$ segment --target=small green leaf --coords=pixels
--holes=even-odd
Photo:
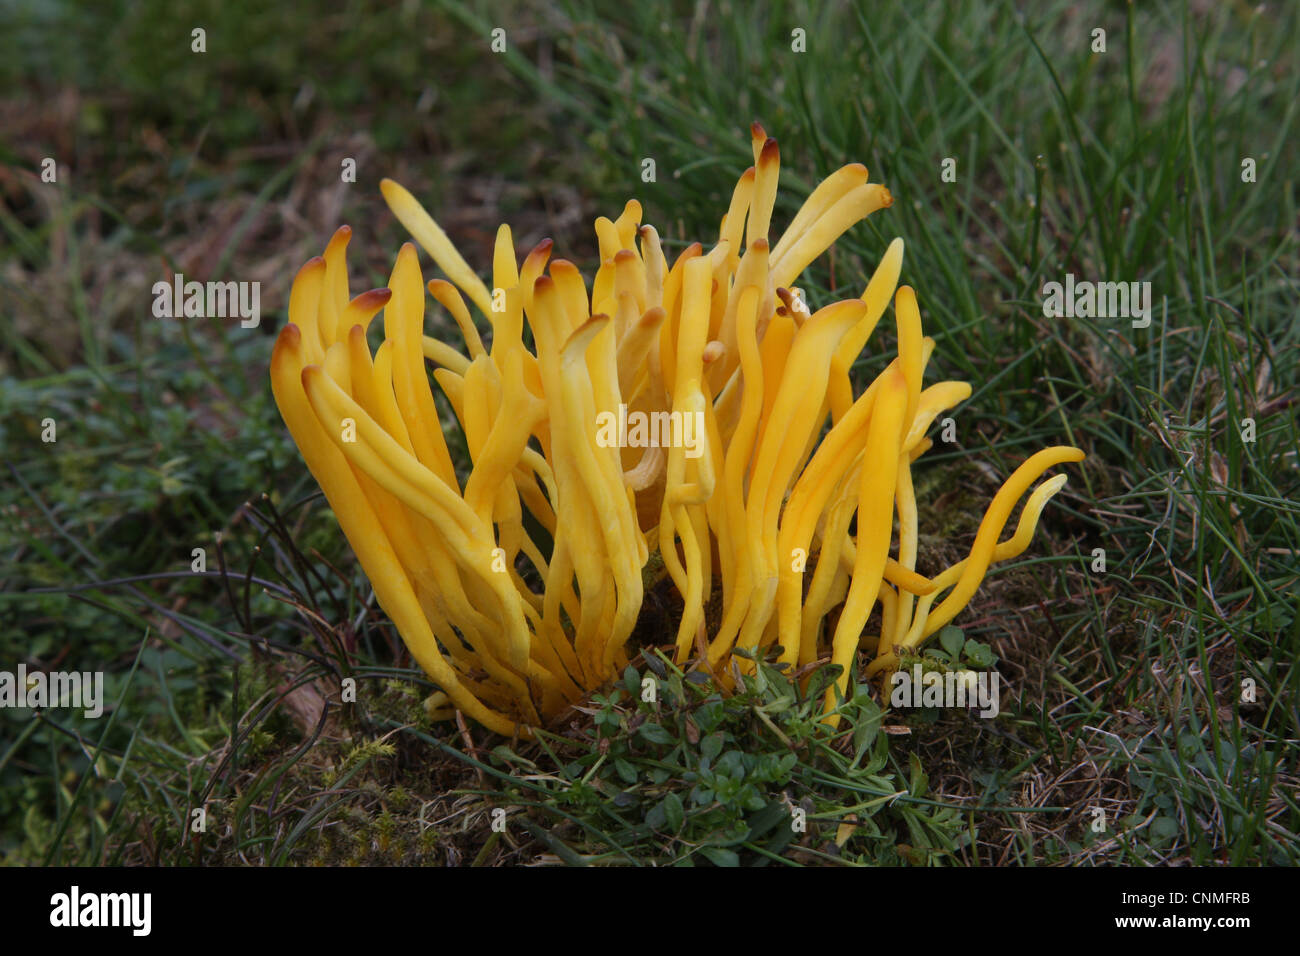
[[[939,642],[943,649],[947,652],[949,659],[955,661],[960,653],[965,642],[963,631],[958,627],[951,625],[947,625],[939,632]]]
[[[638,732],[642,738],[652,743],[661,744],[668,744],[672,743],[674,739],[670,733],[658,723],[648,722],[643,724],[638,728]]]
[[[716,763],[716,769],[719,774],[735,777],[744,777],[744,754],[737,750],[730,750]]]
[[[924,771],[920,760],[916,753],[910,755],[910,785],[909,789],[912,796],[919,797],[924,796],[928,783],[928,776]]]
[[[771,800],[762,809],[752,815],[749,821],[750,829],[746,839],[754,839],[782,824],[788,824],[791,818],[790,812],[783,800]],[[787,825],[784,829],[793,832],[791,827]]]
[[[721,867],[739,867],[739,857],[734,851],[720,847],[703,847],[700,851],[702,855],[716,866]]]
[[[985,669],[993,667],[996,663],[997,659],[989,645],[971,639],[966,641],[963,650],[964,655],[969,665],[975,669]]]
[[[662,830],[667,822],[665,802],[661,801],[649,810],[645,818],[645,824],[655,830]]]
[[[1152,823],[1152,833],[1156,841],[1162,842],[1170,839],[1177,835],[1180,829],[1177,820],[1167,816],[1158,816]]]
[[[716,732],[704,737],[700,745],[701,754],[711,762],[715,761],[721,752],[724,745],[724,735],[720,732]]]
[[[680,797],[675,793],[669,793],[662,801],[668,827],[674,832],[679,832],[684,824],[685,820],[684,808]]]

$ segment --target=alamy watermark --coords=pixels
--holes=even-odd
[[[79,886],[72,885],[69,892],[51,895],[50,925],[57,928],[100,927],[129,927],[135,937],[148,936],[151,931],[151,892],[103,893],[82,892]]]
[[[602,411],[596,417],[597,432],[596,441],[600,447],[630,447],[634,448],[683,447],[687,458],[699,458],[703,452],[702,444],[705,427],[704,413],[699,411],[692,413],[657,411],[653,412],[629,411],[625,404],[619,404],[618,412]]]
[[[1043,315],[1048,318],[1130,318],[1133,329],[1147,328],[1151,323],[1152,301],[1151,283],[1147,281],[1135,282],[1106,282],[1076,281],[1073,273],[1066,273],[1064,283],[1049,281],[1042,286],[1043,302]]]
[[[186,282],[182,273],[176,273],[170,283],[164,280],[154,284],[151,290],[154,296],[153,315],[159,318],[239,318],[241,327],[250,328],[258,326],[260,319],[260,281],[194,282]]]
[[[922,671],[921,663],[915,663],[910,671],[903,670],[895,671],[891,678],[890,706],[894,708],[941,707],[959,708],[978,707],[980,718],[994,718],[1000,713],[1000,675],[995,671]]]
[[[86,718],[96,719],[103,714],[103,694],[104,672],[94,672],[28,671],[24,664],[19,664],[16,672],[0,671],[0,707],[61,708],[80,708]]]

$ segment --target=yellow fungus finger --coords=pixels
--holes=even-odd
[[[832,662],[843,668],[833,688],[827,690],[827,708],[835,705],[835,690],[847,698],[851,664],[862,631],[878,593],[883,577],[892,534],[893,503],[907,392],[907,382],[902,372],[896,370],[883,382],[863,453],[864,465],[859,489],[857,554],[851,585],[832,640]],[[831,727],[838,726],[838,715],[830,712],[825,720]]]
[[[364,331],[368,329],[371,319],[386,306],[391,297],[391,291],[385,288],[369,290],[360,294],[348,303],[339,317],[338,328],[345,333],[354,326],[360,325]]]
[[[650,350],[657,341],[659,330],[665,318],[664,310],[659,306],[647,310],[637,321],[632,324],[618,345],[617,361],[619,389],[625,399],[633,397],[632,386],[643,367]]]
[[[422,353],[429,360],[461,376],[468,370],[470,359],[465,356],[453,347],[435,338],[425,335],[422,339]]]
[[[636,238],[642,215],[642,206],[636,199],[631,199],[626,202],[622,212],[614,224],[618,234],[621,249],[631,249]]]
[[[921,392],[915,415],[904,441],[904,448],[910,452],[924,440],[924,434],[939,412],[950,409],[970,397],[971,387],[967,382],[940,382]]]
[[[752,200],[756,175],[756,168],[751,166],[740,177],[733,192],[731,202],[719,231],[719,240],[728,242],[731,249],[739,249],[745,222]]]
[[[932,594],[937,588],[936,583],[912,570],[903,566],[893,558],[888,558],[885,565],[884,576],[886,580],[893,584],[901,591],[905,591],[918,596]]]
[[[385,337],[393,346],[393,384],[398,406],[418,458],[451,488],[458,490],[459,486],[446,444],[424,364],[422,334],[425,291],[414,247],[406,242],[399,252],[389,282],[392,298],[385,312]]]
[[[869,177],[868,169],[860,163],[851,163],[842,167],[822,181],[807,198],[773,250],[773,260],[779,260],[803,235],[811,225],[821,219],[829,209],[845,195],[855,188],[866,183]]]
[[[449,311],[461,332],[471,359],[486,354],[482,341],[464,302],[455,286],[445,280],[433,279],[428,282],[427,288],[434,298]]]
[[[905,453],[898,458],[895,498],[898,532],[898,564],[909,573],[915,569],[919,537],[917,504],[913,488],[910,463]],[[898,592],[894,615],[889,626],[882,626],[878,648],[887,653],[895,642],[901,639],[905,630],[912,611],[913,595],[905,590]]]
[[[922,633],[923,637],[933,634],[949,622],[971,599],[992,560],[998,537],[1016,502],[1027,488],[1047,469],[1066,462],[1081,461],[1085,456],[1081,450],[1067,446],[1055,446],[1036,453],[1019,467],[996,494],[982,520],[966,566],[952,591],[929,616]]]
[[[759,150],[755,160],[756,174],[754,191],[746,229],[746,247],[750,246],[758,239],[768,239],[770,221],[775,202],[780,167],[779,148],[776,139],[767,138]]]
[[[904,245],[902,240],[896,238],[889,245],[861,297],[867,308],[861,319],[841,340],[832,359],[829,395],[834,420],[838,421],[853,401],[848,373],[893,297],[903,261]]]
[[[380,186],[384,199],[395,216],[429,254],[454,284],[464,291],[486,316],[491,312],[491,297],[485,285],[464,260],[444,232],[411,193],[391,179],[382,179]]]
[[[1028,498],[1022,512],[1015,532],[1011,537],[997,544],[992,557],[992,562],[1000,562],[1019,556],[1029,545],[1046,504],[1066,483],[1067,475],[1058,475],[1041,483]],[[933,590],[919,599],[912,623],[901,643],[904,647],[916,647],[928,636],[940,628],[926,629],[929,610],[936,598],[961,578],[970,561],[968,557],[950,567],[932,580]]]
[[[326,265],[326,272],[323,281],[319,311],[319,329],[323,344],[326,348],[345,337],[350,326],[340,325],[339,318],[349,302],[346,250],[351,234],[350,226],[341,226],[331,238],[323,255]]]
[[[310,366],[303,370],[303,386],[319,419],[330,424],[323,430],[348,458],[394,496],[435,524],[460,564],[480,577],[501,606],[494,608],[510,626],[496,637],[504,660],[521,673],[528,667],[527,630],[516,592],[492,570],[494,538],[460,498],[419,463],[411,459],[361,408],[318,369]],[[341,423],[350,418],[356,428],[350,441]]]
[[[846,231],[853,225],[874,212],[890,206],[893,200],[888,190],[883,185],[867,183],[856,187],[844,196],[817,221],[811,225],[803,235],[780,260],[774,260],[772,266],[772,282],[778,286],[789,286],[809,264],[824,252]]]
[[[519,285],[520,276],[513,243],[512,233],[508,224],[503,223],[499,226],[494,245],[493,264],[493,281],[496,288],[509,289]]]
[[[318,362],[322,360],[326,346],[320,330],[319,313],[320,297],[325,278],[326,264],[322,257],[315,257],[302,266],[294,278],[290,292],[288,311],[289,322],[297,327],[300,331],[304,359],[309,362]]]
[[[865,184],[870,176],[865,165],[858,163],[850,163],[837,169],[819,183],[800,208],[772,252],[772,260],[781,259],[789,249],[800,240],[814,222],[819,221],[837,202],[856,188]]]
[[[414,658],[456,705],[468,715],[498,733],[530,735],[517,721],[482,704],[461,682],[454,669],[445,660],[406,575],[365,496],[345,462],[314,415],[300,382],[305,354],[299,329],[291,324],[281,331],[271,363],[273,393],[283,416],[313,474],[333,504],[336,517],[373,586],[378,601],[403,636]]]

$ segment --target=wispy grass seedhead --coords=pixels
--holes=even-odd
[[[441,689],[433,708],[455,707],[501,733],[522,732],[556,716],[620,673],[644,597],[643,569],[655,549],[684,604],[674,646],[679,663],[693,658],[722,675],[775,644],[785,665],[804,666],[828,658],[843,670],[827,697],[828,722],[861,645],[875,650],[867,675],[879,675],[953,619],[972,598],[991,563],[1021,554],[1064,475],[1046,480],[1031,494],[1012,537],[998,541],[1019,499],[1051,467],[1084,458],[1076,447],[1050,447],[1032,456],[1011,475],[987,510],[968,558],[930,579],[916,572],[920,512],[912,489],[911,464],[932,445],[925,433],[938,414],[971,395],[965,382],[921,383],[935,343],[923,335],[915,292],[898,286],[903,241],[892,242],[861,295],[809,312],[794,284],[802,272],[850,227],[893,201],[860,164],[846,165],[820,183],[775,244],[768,239],[780,168],[777,142],[752,126],[754,165],[740,177],[712,248],[693,243],[670,265],[635,199],[615,218],[595,221],[601,264],[591,284],[545,240],[518,263],[508,225],[499,228],[490,290],[410,193],[390,180],[381,185],[391,210],[447,275],[426,287],[463,333],[463,349],[424,334],[425,284],[413,244],[401,247],[388,287],[349,298],[345,226],[294,280],[287,325],[271,359],[273,388],[279,409],[385,608],[418,662]],[[857,395],[848,372],[893,299],[899,356]],[[700,428],[689,442],[606,441],[611,414]],[[425,361],[459,421],[473,466],[462,488],[439,419]],[[385,341],[372,356],[365,328],[382,309]],[[492,344],[484,345],[465,299],[489,322]],[[882,632],[862,634],[878,602]]]

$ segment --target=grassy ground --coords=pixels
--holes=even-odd
[[[850,863],[934,864],[1266,863],[1296,862],[1300,528],[1297,416],[1297,12],[1291,5],[1042,3],[1026,20],[1012,3],[807,5],[765,21],[738,3],[677,4],[672,18],[634,4],[563,4],[532,9],[354,2],[319,18],[200,2],[184,15],[154,0],[87,13],[61,4],[11,3],[0,36],[0,292],[0,668],[105,669],[111,708],[99,722],[65,711],[0,710],[0,853],[7,862]],[[380,286],[402,233],[378,199],[377,179],[393,175],[423,197],[473,264],[486,265],[495,223],[509,220],[523,248],[545,235],[589,270],[595,250],[589,222],[634,195],[673,245],[714,234],[736,176],[749,164],[747,124],[755,118],[782,143],[781,225],[819,179],[846,161],[864,161],[896,202],[849,233],[803,283],[812,302],[855,293],[893,235],[907,241],[903,280],[917,287],[938,377],[970,380],[975,392],[957,413],[959,443],[917,471],[925,572],[964,552],[999,477],[1040,446],[1070,441],[1088,451],[1024,557],[995,571],[957,623],[996,652],[1007,690],[997,721],[928,712],[905,719],[862,699],[835,740],[817,734],[811,706],[767,667],[742,693],[724,699],[647,648],[621,683],[537,745],[506,742],[470,725],[430,724],[418,703],[429,689],[384,619],[270,402],[265,368],[292,274],[342,221],[354,226],[354,271]],[[263,327],[153,319],[149,286],[172,272],[263,282]],[[1152,283],[1153,323],[1043,317],[1041,288],[1065,276]],[[893,350],[886,330],[858,371],[872,375]],[[664,692],[650,705],[634,691],[653,670]],[[357,705],[339,706],[341,679],[357,680]],[[507,53],[486,50],[495,26],[507,29]],[[207,53],[191,53],[192,27],[207,30]],[[339,182],[346,157],[358,160],[357,184]],[[57,160],[58,183],[40,181],[43,158]],[[57,443],[40,441],[45,417],[57,420]],[[192,573],[193,548],[206,549],[207,573]],[[806,830],[786,827],[792,807],[805,810]],[[645,157],[656,159],[656,182],[640,179]]]

